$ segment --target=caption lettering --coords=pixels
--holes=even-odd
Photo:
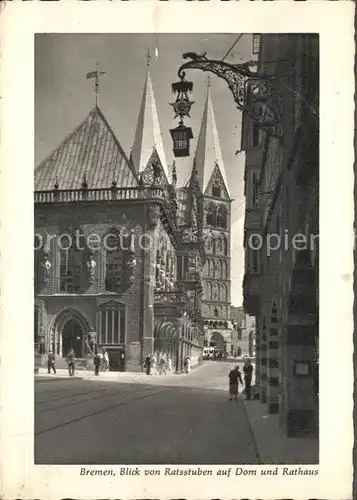
[[[233,467],[222,469],[215,471],[198,467],[194,468],[165,467],[164,469],[141,469],[138,467],[123,467],[116,470],[112,469],[89,469],[84,467],[80,469],[80,476],[169,476],[220,476],[228,478],[238,476],[276,475],[291,476],[295,476],[318,475],[318,469],[305,468],[299,467],[286,467],[264,468],[260,469],[252,468]]]

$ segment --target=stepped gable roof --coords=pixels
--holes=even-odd
[[[100,109],[97,105],[90,112],[83,122],[63,141],[57,149],[35,169],[35,191],[51,191],[57,183],[59,190],[80,189],[85,178],[89,189],[110,188],[114,180],[117,184],[117,188],[136,187],[138,184],[136,175],[124,151]]]

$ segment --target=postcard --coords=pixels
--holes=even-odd
[[[15,2],[6,4],[1,13],[1,156],[2,295],[1,322],[1,482],[4,499],[121,498],[327,498],[350,498],[352,493],[353,279],[353,179],[354,53],[353,4],[349,2],[135,2]]]

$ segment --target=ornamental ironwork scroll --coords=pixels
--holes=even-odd
[[[237,64],[230,64],[223,61],[211,60],[207,58],[205,53],[201,54],[197,54],[193,52],[189,52],[182,55],[184,59],[192,59],[179,67],[178,76],[183,80],[186,69],[199,69],[203,71],[208,71],[225,80],[232,93],[238,109],[245,112],[260,128],[268,128],[277,125],[281,120],[281,114],[279,109],[279,105],[272,96],[272,86],[273,76],[252,71],[250,68],[256,66],[256,61],[249,61],[245,63]]]

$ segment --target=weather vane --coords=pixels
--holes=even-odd
[[[102,71],[100,71],[98,67],[98,63],[96,61],[96,67],[95,71],[94,71],[87,73],[86,78],[89,79],[95,79],[95,103],[96,107],[98,106],[99,90],[99,80],[100,76],[106,74],[106,72]]]

